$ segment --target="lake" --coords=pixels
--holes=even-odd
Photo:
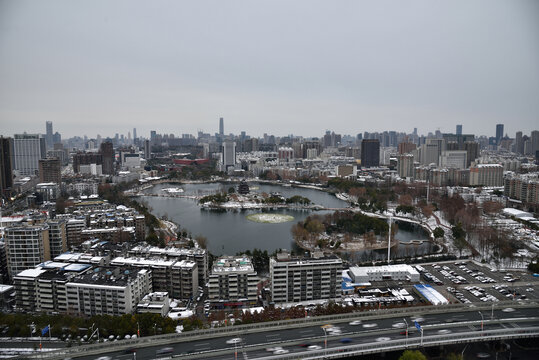
[[[311,214],[325,215],[328,211],[308,211],[285,209],[272,210],[270,212],[293,216],[295,221],[273,224],[253,222],[245,218],[247,215],[262,212],[260,210],[226,211],[222,212],[218,211],[201,210],[195,200],[186,198],[144,197],[138,199],[148,205],[153,214],[160,217],[164,215],[188,231],[194,236],[201,235],[207,238],[208,248],[214,255],[232,255],[245,250],[257,248],[273,253],[277,249],[291,249],[295,246],[291,233],[291,228],[297,221],[302,221]],[[252,183],[249,183],[254,192],[263,193],[279,192],[286,197],[297,195],[309,198],[314,203],[330,208],[342,208],[347,207],[347,203],[326,192],[311,189]],[[144,192],[151,193],[162,193],[162,189],[172,187],[182,187],[184,195],[194,195],[201,196],[228,189],[232,184],[209,183],[205,184],[159,184]],[[399,230],[395,237],[402,241],[408,241],[412,239],[427,239],[421,230]],[[400,245],[396,250],[398,254],[407,255],[403,251],[414,251],[422,254],[430,251],[430,243],[425,243],[421,245]],[[366,252],[371,257],[382,258],[386,256],[387,251]],[[364,253],[358,252],[355,257]]]

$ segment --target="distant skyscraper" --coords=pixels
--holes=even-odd
[[[456,135],[462,135],[462,125],[456,125]]]
[[[363,139],[361,145],[361,165],[363,168],[374,167],[379,167],[380,149],[380,143],[378,139]]]
[[[539,151],[539,131],[537,130],[535,130],[531,132],[531,153],[533,156],[537,156],[537,151]]]
[[[0,136],[0,196],[7,195],[9,189],[11,189],[13,185],[12,164],[12,152],[13,140],[10,138],[5,138],[2,136]]]
[[[31,175],[35,175],[39,168],[38,160],[46,158],[46,146],[45,139],[38,134],[28,134],[17,134],[15,133],[13,143],[14,169],[18,170],[20,174],[26,176]]]
[[[224,120],[221,116],[219,123],[219,135],[222,136],[224,135]]]
[[[234,168],[234,167],[236,163],[236,143],[231,141],[225,141],[222,146],[222,167],[223,165],[222,171],[226,171],[225,172],[229,170],[229,168]]]
[[[151,145],[150,140],[146,139],[145,141],[144,139],[144,157],[146,160],[150,159],[151,155]]]
[[[54,143],[53,140],[53,125],[51,121],[46,121],[46,135],[45,139],[47,148],[52,148]]]
[[[523,154],[524,150],[523,134],[521,131],[517,131],[519,132],[516,132],[515,141],[515,147],[514,152],[518,154]]]
[[[503,139],[504,125],[502,124],[497,124],[496,127],[496,145],[499,145],[501,141],[502,137]]]
[[[133,139],[134,143],[136,143],[137,137],[137,135],[136,128],[133,128]]]

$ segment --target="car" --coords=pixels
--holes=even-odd
[[[308,347],[307,345],[307,350],[318,350],[322,349],[322,347],[318,345],[309,345]]]
[[[351,338],[343,338],[339,340],[341,341],[339,342],[344,343],[349,343],[353,341]]]
[[[361,325],[362,321],[361,323],[361,320],[356,320],[351,322],[348,324],[354,326]]]
[[[240,343],[242,342],[242,338],[234,338],[227,340],[226,343],[229,344],[235,344]]]
[[[503,312],[513,312],[516,310],[513,308],[509,308],[511,307],[502,309]],[[511,294],[508,295],[512,296]]]
[[[284,354],[289,353],[289,350],[285,349],[278,349],[274,351],[273,354],[276,355]]]
[[[376,341],[379,342],[384,342],[389,341],[392,339],[389,337],[380,337],[376,338]]]
[[[395,323],[391,326],[394,328],[402,328],[406,327],[406,324],[402,322],[399,322]]]
[[[375,323],[365,323],[367,324],[363,324],[363,328],[372,328],[377,327],[377,324]]]
[[[438,329],[438,334],[447,334],[451,333],[451,330],[447,329],[440,329],[439,331]]]
[[[172,354],[173,352],[173,348],[171,347],[165,347],[156,351],[156,355],[165,355]]]

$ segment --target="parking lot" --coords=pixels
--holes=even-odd
[[[433,286],[451,301],[458,301],[463,303],[482,302],[496,302],[506,300],[539,300],[539,278],[524,270],[512,271],[494,270],[471,261],[457,261],[444,263],[415,265],[416,269],[421,273],[421,281]]]

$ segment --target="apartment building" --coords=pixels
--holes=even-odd
[[[257,301],[257,287],[258,277],[250,258],[246,257],[227,256],[219,258],[215,261],[209,279],[208,296],[213,306],[218,308],[255,305]]]
[[[342,280],[342,260],[335,255],[327,256],[319,252],[315,253],[310,257],[293,257],[288,253],[282,252],[277,254],[277,258],[270,258],[270,269],[272,298],[275,303],[295,303],[305,301],[328,299],[336,299],[341,297],[341,293],[340,289]]]

